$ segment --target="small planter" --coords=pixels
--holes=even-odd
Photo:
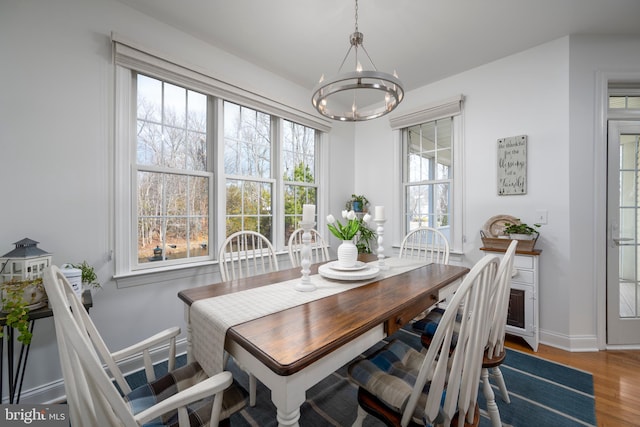
[[[535,240],[537,237],[537,233],[535,236],[532,234],[523,234],[513,233],[508,235],[510,239],[515,240]]]
[[[539,234],[537,233],[530,235],[523,235],[526,239],[500,238],[494,238],[486,237],[483,231],[480,231],[483,244],[483,247],[487,249],[506,250],[514,239],[518,241],[517,250],[522,251],[533,251],[538,238]],[[514,237],[514,234],[511,234],[510,237]]]

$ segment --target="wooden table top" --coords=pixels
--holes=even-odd
[[[234,326],[227,331],[227,338],[235,341],[278,375],[291,375],[378,325],[402,313],[412,306],[419,305],[421,310],[426,309],[435,302],[435,292],[465,275],[470,269],[463,267],[438,264],[429,264],[416,269],[324,298]],[[181,291],[178,295],[180,299],[190,306],[194,301],[301,277],[300,268],[294,268],[233,281],[225,282]],[[319,264],[311,266],[312,274],[316,274]],[[364,257],[365,262],[373,257]]]

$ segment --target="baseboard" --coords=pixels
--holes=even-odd
[[[66,397],[64,386],[64,381],[61,377],[61,379],[29,389],[23,390],[21,394],[20,403],[45,404],[53,404],[63,402]],[[133,372],[144,369],[144,365],[142,355],[140,355],[123,360],[120,364],[121,369],[125,376]],[[159,347],[151,352],[151,357],[154,364],[167,359],[168,345],[167,346]],[[178,355],[186,353],[187,349],[187,341],[185,337],[176,341],[176,350]],[[8,404],[8,396],[1,403]]]
[[[542,330],[541,329],[539,335],[540,339],[540,343],[571,352],[594,352],[599,351],[596,335],[588,335],[578,336],[574,335],[570,336],[553,332]]]

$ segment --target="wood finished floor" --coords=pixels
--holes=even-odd
[[[598,427],[635,427],[640,426],[640,350],[620,350],[593,352],[569,352],[541,344],[536,354],[520,337],[508,336],[506,346],[569,366],[589,372],[593,374],[596,412]]]

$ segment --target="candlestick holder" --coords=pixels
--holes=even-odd
[[[301,281],[294,285],[295,290],[304,292],[308,292],[316,290],[316,286],[311,281],[309,276],[310,272],[311,256],[311,235],[310,231],[316,223],[312,221],[310,222],[300,222],[299,225],[303,229],[302,240],[303,244],[301,250],[301,263],[302,271],[301,269],[302,276]]]
[[[378,248],[377,246],[378,266],[379,270],[388,270],[389,268],[385,263],[384,259],[385,259],[383,242],[384,228],[384,224],[386,221],[386,219],[373,219],[377,224],[377,230],[376,228]]]

